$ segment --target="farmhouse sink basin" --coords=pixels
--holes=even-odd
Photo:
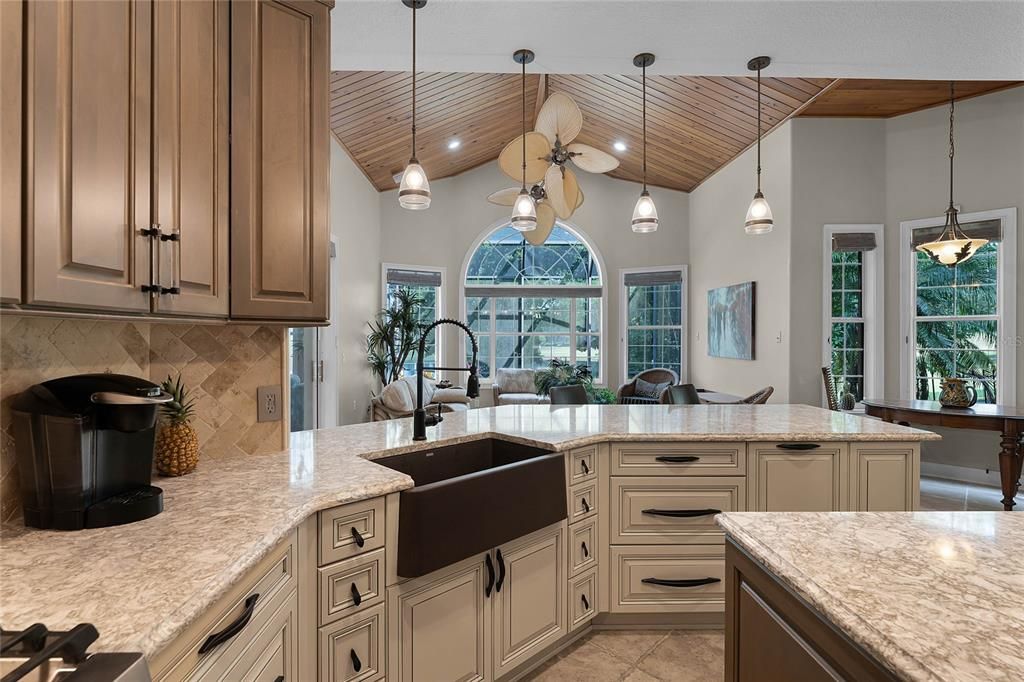
[[[380,465],[408,474],[414,481],[414,487],[400,493],[397,573],[406,578],[421,576],[567,518],[563,454],[494,439],[485,439],[373,460]]]

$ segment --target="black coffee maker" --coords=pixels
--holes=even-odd
[[[33,527],[72,530],[110,526],[133,522],[154,516],[163,510],[162,489],[151,486],[157,407],[173,399],[157,385],[135,377],[113,374],[86,374],[59,378],[35,385],[17,396],[12,404],[13,426],[25,524]]]

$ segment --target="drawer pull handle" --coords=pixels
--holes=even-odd
[[[821,447],[820,444],[814,443],[799,443],[779,443],[775,446],[780,449],[799,451],[805,451],[817,449]]]
[[[581,542],[581,547],[583,554],[584,558],[589,558],[590,553],[585,541]]]
[[[361,671],[362,665],[361,661],[358,656],[355,649],[350,650],[350,655],[354,671],[358,673]]]
[[[690,579],[679,579],[675,580],[671,579],[649,578],[642,579],[641,583],[670,587],[678,587],[682,588],[695,587],[717,583],[722,581],[719,578],[707,577],[706,578]]]
[[[275,682],[285,682],[285,676],[283,675],[279,675],[276,679],[275,677]]]
[[[698,456],[674,456],[665,455],[661,456],[656,456],[655,460],[659,462],[668,463],[690,463],[699,461],[700,457]]]
[[[585,513],[589,513],[590,509],[591,509],[590,506],[585,497],[581,499],[581,503]]]
[[[260,595],[257,593],[246,598],[244,611],[237,619],[222,630],[209,636],[202,645],[197,652],[200,656],[204,655],[213,649],[236,636],[245,628],[251,618]]]
[[[584,606],[585,610],[589,610],[590,608],[590,604],[588,599],[586,595],[582,593],[581,598],[581,600]]]
[[[722,510],[713,508],[689,510],[677,509],[664,509],[651,508],[642,510],[642,513],[655,516],[660,516],[678,518],[691,518],[719,514]]]
[[[359,606],[362,601],[362,597],[355,583],[351,583],[351,592],[353,601],[355,606]]]
[[[496,557],[498,564],[498,576],[495,588],[495,591],[500,593],[506,576],[506,569],[504,560],[500,549],[496,549]]]
[[[351,527],[351,533],[354,540],[357,546],[361,549],[365,544],[365,540],[359,531],[355,527]]]
[[[488,553],[485,558],[485,562],[488,573],[488,581],[485,590],[485,596],[488,597],[490,596],[495,583],[495,572],[490,553]]]
[[[585,475],[590,473],[590,469],[586,461],[584,460],[580,460],[581,467],[583,472]]]

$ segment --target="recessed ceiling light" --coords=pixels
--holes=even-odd
[[[627,145],[622,141],[614,141],[613,146],[616,151],[623,152],[627,150]]]
[[[461,145],[461,141],[457,139],[453,139],[448,142],[447,146],[449,150],[453,150],[459,148]]]

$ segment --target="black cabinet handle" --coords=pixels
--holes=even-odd
[[[682,588],[702,586],[722,582],[717,578],[707,577],[696,579],[678,579],[678,580],[654,578],[645,578],[640,582],[648,584],[670,587],[678,587]]]
[[[498,576],[495,590],[500,593],[505,579],[506,573],[505,563],[500,548],[496,552],[496,556],[498,563]]]
[[[283,675],[279,675],[276,679],[275,677],[275,682],[285,682],[285,676]]]
[[[488,597],[490,596],[495,583],[495,572],[490,553],[488,553],[485,558],[485,562],[488,572],[488,582],[485,588],[485,596]]]
[[[199,649],[197,653],[201,656],[207,653],[221,644],[228,641],[241,632],[248,623],[251,618],[260,595],[258,594],[253,594],[246,598],[244,611],[237,619],[222,630],[209,636]]]
[[[775,447],[786,450],[803,451],[812,450],[820,448],[820,444],[814,443],[799,442],[795,443],[778,443]]]
[[[355,527],[351,527],[351,533],[354,540],[357,546],[361,549],[365,544],[365,540],[359,531]]]
[[[359,606],[362,601],[362,597],[355,583],[351,583],[351,592],[353,601],[355,606]]]
[[[582,543],[581,541],[581,546],[584,558],[589,558],[590,553],[585,541],[583,541]]]
[[[582,470],[584,474],[589,474],[590,470],[590,469],[585,460],[580,460]]]
[[[712,508],[688,510],[676,509],[664,509],[651,508],[642,510],[642,514],[678,518],[691,518],[719,514],[721,510]]]
[[[588,599],[586,595],[582,593],[581,598],[582,602],[586,611],[590,609],[590,604]]]
[[[668,463],[690,463],[699,461],[700,457],[696,456],[670,456],[667,455],[663,456],[656,456],[655,460],[659,462]]]
[[[590,509],[590,506],[585,497],[581,499],[581,503],[585,513],[589,513]]]
[[[350,650],[350,656],[352,663],[353,668],[356,673],[360,672],[362,667],[362,663],[354,649]]]

